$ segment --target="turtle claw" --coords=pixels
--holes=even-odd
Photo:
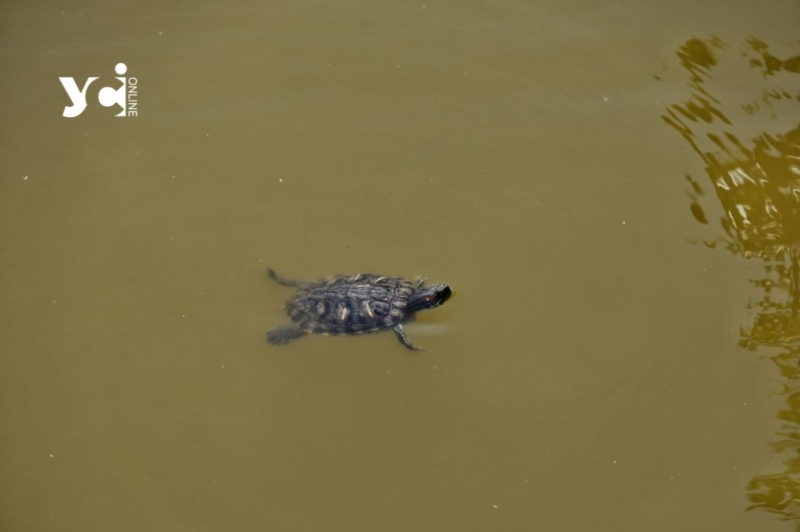
[[[393,328],[393,329],[400,343],[410,350],[420,352],[424,352],[424,349],[417,347],[411,342],[400,324],[399,324]]]

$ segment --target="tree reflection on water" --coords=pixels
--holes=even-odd
[[[772,53],[768,44],[756,38],[749,38],[736,50],[718,38],[702,39],[692,38],[682,45],[676,54],[687,77],[691,95],[686,101],[669,106],[662,118],[683,137],[702,161],[706,177],[699,179],[687,174],[691,213],[698,222],[714,227],[715,216],[723,232],[701,242],[710,247],[722,247],[749,260],[759,260],[763,267],[763,277],[751,281],[759,290],[762,299],[751,305],[754,321],[741,327],[740,346],[767,354],[780,371],[781,394],[785,399],[785,407],[776,414],[782,424],[771,447],[784,458],[784,471],[754,476],[746,487],[751,509],[758,508],[774,513],[782,519],[800,521],[800,318],[797,313],[800,308],[800,127],[797,123],[800,107],[800,55],[785,54],[784,59]]]

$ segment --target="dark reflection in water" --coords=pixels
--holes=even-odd
[[[773,513],[786,520],[800,520],[800,316],[800,128],[797,124],[800,108],[800,54],[782,58],[772,53],[768,44],[756,38],[747,39],[736,51],[718,38],[689,40],[676,53],[688,76],[691,95],[685,102],[671,105],[663,116],[664,121],[678,131],[702,160],[707,177],[699,179],[687,174],[691,213],[698,222],[712,227],[716,217],[723,231],[702,243],[710,247],[722,247],[749,260],[759,260],[763,267],[763,277],[751,281],[759,291],[761,300],[751,306],[754,316],[753,323],[742,326],[740,346],[768,355],[780,371],[781,394],[785,397],[785,407],[776,414],[782,424],[772,445],[784,460],[784,469],[755,476],[746,486],[751,508],[759,508]]]

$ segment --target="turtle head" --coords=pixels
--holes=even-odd
[[[409,314],[420,310],[434,308],[446,302],[451,296],[452,292],[449,286],[445,284],[439,284],[420,288],[411,296],[410,295],[407,311]]]

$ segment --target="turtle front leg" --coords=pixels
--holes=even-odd
[[[401,324],[399,324],[393,328],[393,329],[400,343],[410,350],[415,351],[424,351],[424,349],[414,346],[409,339],[405,333],[403,329]]]
[[[283,325],[267,332],[266,338],[269,343],[277,346],[284,345],[295,339],[305,335],[307,333],[295,325]]]

